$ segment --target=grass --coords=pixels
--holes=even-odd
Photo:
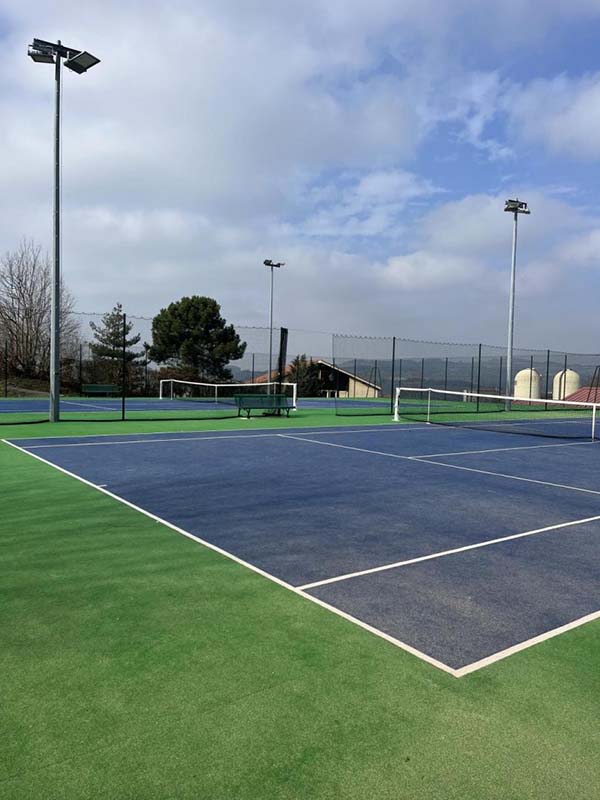
[[[0,447],[0,490],[3,567],[0,667],[3,724],[0,742],[0,794],[8,800],[200,798],[242,800],[336,798],[502,800],[596,799],[600,782],[599,740],[600,692],[600,624],[585,625],[458,681],[334,615],[3,443]],[[15,427],[10,436],[144,431],[149,423],[69,424]],[[325,425],[323,413],[299,413],[292,421],[269,419],[268,426]],[[198,424],[168,423],[159,430],[202,429]],[[219,422],[219,427],[248,429],[246,422]]]

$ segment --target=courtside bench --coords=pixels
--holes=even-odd
[[[81,391],[84,396],[112,396],[120,394],[120,389],[117,385],[109,384],[83,384]]]
[[[256,395],[258,394],[235,394],[234,399],[238,409],[238,417],[245,411],[249,419],[251,410],[261,410],[266,414],[277,414],[284,410],[289,418],[289,412],[294,408],[292,399],[284,394]]]

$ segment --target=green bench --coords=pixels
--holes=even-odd
[[[238,417],[245,411],[249,419],[251,410],[261,410],[266,414],[278,414],[283,410],[289,418],[289,412],[294,408],[293,403],[291,398],[284,394],[237,394],[233,397],[238,409]]]
[[[109,384],[83,384],[81,391],[84,396],[105,396],[118,395],[121,393],[121,389],[117,385]]]

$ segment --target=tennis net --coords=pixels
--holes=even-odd
[[[248,394],[266,395],[271,394],[283,394],[291,398],[293,408],[297,409],[297,384],[288,382],[240,383],[220,383],[222,384],[186,381],[175,379],[162,379],[160,383],[160,400],[166,400],[196,403],[208,406],[235,405],[235,395]]]
[[[396,421],[404,420],[506,433],[587,440],[600,438],[596,426],[599,404],[561,400],[530,399],[469,392],[448,391],[428,388],[421,389],[398,387],[395,394],[394,417]]]

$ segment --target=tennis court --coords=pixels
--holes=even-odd
[[[597,441],[545,439],[527,435],[507,436],[499,432],[416,423],[342,428],[290,428],[275,430],[141,434],[17,440],[11,444],[85,481],[265,575],[453,675],[459,677],[600,616],[596,581],[600,566],[600,452]]]

